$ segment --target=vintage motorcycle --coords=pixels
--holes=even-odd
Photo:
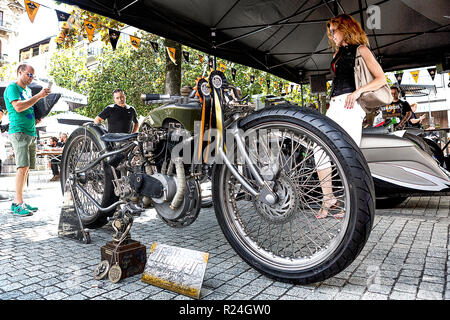
[[[213,71],[205,78],[201,78],[189,96],[173,96],[144,93],[142,99],[149,104],[166,103],[150,111],[136,134],[109,134],[100,126],[91,123],[78,128],[71,134],[65,146],[62,158],[62,184],[72,183],[73,200],[84,226],[88,228],[98,228],[107,223],[111,216],[116,220],[125,214],[137,215],[147,208],[154,208],[161,219],[170,226],[180,228],[192,224],[198,216],[201,208],[201,193],[200,182],[211,179],[214,210],[219,224],[227,240],[240,257],[259,272],[281,281],[305,284],[324,280],[344,270],[358,255],[368,239],[374,219],[375,205],[374,185],[365,158],[350,136],[336,124],[314,110],[287,104],[255,111],[240,99],[238,90],[229,84],[221,71]],[[330,195],[323,192],[322,185],[325,180],[330,183],[334,197],[338,200],[325,219],[316,217],[324,199]],[[327,177],[318,179],[316,152],[325,156],[331,169]],[[333,213],[344,211],[344,217],[338,219]]]

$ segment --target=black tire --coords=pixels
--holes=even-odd
[[[269,126],[289,129],[291,132],[308,133],[318,143],[323,143],[328,146],[327,153],[335,163],[337,172],[342,181],[343,207],[345,211],[344,219],[339,220],[335,218],[317,219],[314,213],[320,208],[322,202],[314,199],[317,185],[313,184],[308,190],[306,184],[294,186],[294,181],[284,171],[278,176],[277,181],[283,176],[287,185],[292,182],[290,189],[296,191],[300,203],[289,213],[281,214],[276,220],[261,213],[265,210],[258,210],[256,201],[248,196],[242,196],[242,192],[233,194],[229,191],[234,179],[226,165],[216,164],[213,174],[213,198],[215,212],[220,226],[227,240],[243,260],[263,274],[280,281],[301,284],[307,284],[325,280],[342,271],[356,258],[363,248],[370,234],[375,214],[375,195],[373,183],[368,166],[361,152],[350,136],[346,133],[334,122],[314,110],[289,106],[260,110],[240,121],[240,128],[246,131],[253,128],[261,128]],[[289,248],[289,237],[281,234],[286,233],[299,239],[303,231],[309,237],[323,237],[320,233],[314,234],[300,228],[308,222],[321,227],[329,226],[338,233],[330,242],[329,247],[318,248],[310,257],[304,257],[303,247],[298,250],[299,257],[295,257],[295,241]],[[259,241],[259,229],[254,235],[250,222],[255,219],[254,225],[267,229]],[[253,211],[248,219],[244,216],[248,213],[242,209],[246,204],[250,204],[248,211]],[[237,205],[237,201],[247,198],[247,203]],[[298,230],[290,231],[290,226],[298,226]],[[273,243],[279,238],[279,243],[273,248]],[[285,246],[282,250],[278,247],[280,243]],[[283,198],[295,197],[293,193]],[[333,181],[333,188],[339,189],[339,185],[335,186]],[[238,198],[235,205],[230,204]],[[307,156],[303,155],[305,164]],[[280,251],[274,253],[272,248]],[[292,248],[292,256],[288,255]],[[286,166],[282,163],[283,171]],[[310,192],[310,197],[305,195]],[[270,206],[265,207],[270,211]]]
[[[379,209],[387,209],[396,207],[406,200],[409,197],[395,197],[393,198],[377,198],[376,201],[376,208]]]
[[[61,186],[64,194],[66,180],[75,168],[79,169],[83,167],[94,159],[102,149],[102,145],[96,136],[84,128],[81,127],[72,132],[65,145],[62,157],[61,166]],[[117,199],[114,193],[112,168],[103,162],[101,162],[93,169],[86,173],[85,180],[75,179],[75,184],[78,184],[89,192],[97,201],[103,207],[107,207],[114,203]],[[74,205],[76,205],[84,227],[93,229],[101,227],[107,223],[107,217],[112,216],[115,209],[108,212],[101,212],[92,204],[90,200],[74,187]],[[93,153],[89,153],[92,149]]]

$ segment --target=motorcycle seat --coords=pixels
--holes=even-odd
[[[125,133],[107,133],[101,136],[101,140],[107,142],[119,142],[128,140],[133,139],[137,137],[138,133],[133,133],[129,134]]]
[[[387,128],[383,127],[367,127],[362,129],[362,134],[388,134],[389,132]]]

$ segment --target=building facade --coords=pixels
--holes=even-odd
[[[17,61],[18,48],[16,46],[18,36],[18,32],[17,32],[21,17],[26,11],[21,1],[11,0],[2,0],[0,3],[0,66],[6,63]]]

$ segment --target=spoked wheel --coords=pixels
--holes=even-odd
[[[374,189],[367,165],[361,153],[349,136],[323,115],[311,111],[287,108],[267,110],[250,116],[241,122],[243,131],[265,132],[263,138],[252,135],[247,146],[260,173],[267,177],[276,172],[270,183],[278,198],[277,203],[270,205],[262,202],[244,188],[225,165],[217,165],[214,172],[213,196],[217,218],[226,238],[239,255],[255,269],[278,280],[305,284],[324,280],[343,270],[354,260],[362,249],[370,233],[374,215]],[[322,187],[328,182],[336,202],[325,219],[317,217],[325,199],[329,200],[330,194],[325,194]],[[242,164],[235,167],[257,189],[257,183],[252,179],[247,166]],[[329,174],[319,179],[317,171],[328,167]],[[343,212],[343,218],[334,214]]]
[[[85,167],[97,158],[101,149],[101,144],[93,134],[84,128],[77,128],[70,136],[64,148],[61,169],[61,182],[63,190],[68,177],[74,177],[74,183],[73,190],[74,196],[73,201],[79,212],[84,226],[90,228],[98,228],[107,223],[107,217],[112,215],[114,211],[102,213],[98,209],[82,190],[86,191],[95,201],[103,207],[111,205],[116,199],[113,191],[111,167],[108,166],[101,162],[92,169],[76,176],[75,171]]]

